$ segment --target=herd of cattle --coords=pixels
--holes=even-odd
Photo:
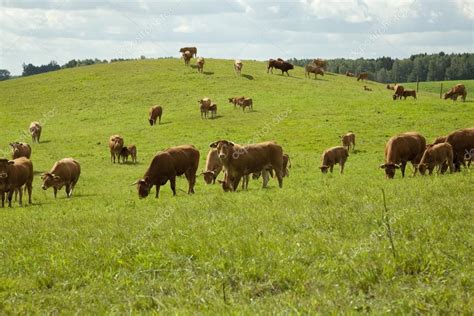
[[[257,180],[262,175],[264,189],[272,177],[276,176],[280,189],[283,185],[283,178],[289,176],[290,158],[283,150],[282,146],[272,141],[255,144],[240,145],[227,140],[219,140],[210,144],[204,170],[201,174],[207,184],[213,184],[217,181],[221,184],[224,191],[236,191],[242,179],[242,189],[247,189],[250,176]],[[380,167],[384,169],[387,178],[394,178],[396,169],[400,170],[403,178],[407,163],[411,162],[414,168],[414,175],[418,171],[423,175],[428,171],[430,175],[437,166],[439,173],[460,171],[461,166],[469,167],[472,159],[471,155],[474,148],[474,128],[466,128],[454,131],[448,135],[436,138],[432,144],[426,144],[426,140],[421,134],[414,132],[401,133],[389,139],[385,147],[385,161]],[[156,197],[159,196],[160,187],[169,181],[174,196],[176,193],[176,177],[184,175],[189,183],[188,193],[193,194],[200,158],[200,151],[194,145],[181,145],[156,153],[143,177],[135,182],[140,199],[148,196],[152,187],[156,186]],[[19,195],[19,204],[22,205],[23,192],[28,192],[28,201],[31,205],[33,174],[33,165],[31,161],[31,146],[25,143],[11,142],[12,160],[0,157],[0,192],[3,208],[7,197],[9,206],[12,206],[13,195]],[[53,187],[55,198],[58,190],[65,186],[66,196],[70,198],[80,176],[81,170],[80,163],[72,158],[65,158],[55,162],[50,171],[42,174],[43,190]],[[355,149],[355,134],[350,132],[340,137],[343,145],[332,147],[322,152],[320,168],[322,173],[333,172],[334,165],[339,164],[342,175],[350,151]],[[126,163],[129,157],[134,164],[137,160],[137,149],[135,145],[125,145],[123,137],[119,135],[113,135],[109,138],[110,162]],[[217,113],[217,105],[208,98],[199,99],[201,118],[207,118],[209,111],[214,118]],[[253,99],[242,96],[229,98],[228,101],[236,107],[253,109]],[[269,60],[267,72],[275,68],[287,73],[294,66],[281,59]],[[464,85],[459,84],[445,94],[445,99],[456,100],[459,95],[465,100],[467,93]],[[149,111],[148,121],[151,125],[160,124],[163,111],[162,106],[153,106]],[[317,59],[305,67],[305,72],[324,75],[325,62]],[[395,91],[394,99],[409,96],[416,98],[416,91],[406,90],[400,85],[386,87]],[[31,122],[29,129],[33,142],[40,143],[42,128],[40,122]],[[184,58],[196,56],[198,49],[191,47],[181,49]],[[243,65],[239,60],[234,63],[236,73],[240,73]],[[358,75],[358,80],[366,80],[367,76],[363,73]],[[223,179],[216,179],[222,171]],[[204,65],[204,59],[202,59],[201,71]]]

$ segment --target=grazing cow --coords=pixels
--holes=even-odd
[[[356,76],[352,73],[348,71],[346,71],[345,75],[349,77],[354,77]]]
[[[38,143],[40,142],[40,138],[42,130],[42,125],[41,127],[40,123],[35,121],[30,124],[29,129],[30,133],[32,137],[32,142],[35,143],[35,142]]]
[[[401,99],[403,95],[404,89],[405,88],[401,85],[397,84],[394,87],[394,91],[395,91],[393,96],[393,100],[396,100],[397,98]]]
[[[235,60],[234,63],[234,69],[236,73],[236,74],[241,75],[241,71],[243,67],[243,65],[241,61],[242,60]]]
[[[236,107],[239,103],[239,101],[245,99],[245,97],[243,96],[239,96],[241,97],[236,97],[228,98],[229,103],[232,103],[234,106],[234,110]]]
[[[117,158],[118,159],[118,163],[120,163],[120,156],[124,143],[124,139],[119,135],[112,135],[109,139],[109,146],[111,157],[111,162],[115,163],[115,159]]]
[[[196,64],[198,71],[198,72],[203,73],[203,66],[204,68],[205,61],[203,57],[199,57],[197,60]]]
[[[426,170],[428,170],[430,175],[432,175],[433,169],[438,165],[438,172],[444,173],[445,169],[442,167],[446,164],[448,165],[451,173],[453,172],[453,151],[452,146],[448,143],[441,143],[434,145],[427,145],[423,155],[418,165],[418,169],[421,175],[425,175]]]
[[[372,91],[372,89],[364,85],[364,91]]]
[[[22,200],[23,192],[22,188],[24,185],[28,193],[29,198],[28,200],[30,205],[32,203],[31,199],[33,176],[33,166],[31,161],[25,157],[21,157],[13,160],[9,160],[4,158],[0,158],[0,193],[2,201],[2,207],[4,207],[5,198],[5,194],[9,194],[7,197],[9,206],[10,208],[14,191],[19,193],[19,205],[22,206]]]
[[[361,74],[360,72],[357,78],[357,81],[361,81],[360,80],[364,81],[368,80],[369,74],[366,72],[362,72]]]
[[[186,66],[188,66],[192,57],[192,53],[188,51],[187,51],[182,54],[182,59],[183,57]]]
[[[414,132],[407,132],[391,137],[385,147],[385,163],[379,166],[385,170],[386,177],[390,179],[394,178],[396,169],[401,169],[402,177],[404,177],[407,162],[410,161],[414,167],[414,173],[416,173],[417,168],[416,168],[424,152],[426,145],[426,140],[421,134]]]
[[[158,118],[158,124],[160,124],[163,111],[162,107],[158,105],[154,106],[152,106],[149,111],[149,122],[151,126],[155,125]]]
[[[194,187],[196,180],[196,173],[199,163],[199,151],[192,145],[180,145],[182,146],[173,147],[157,153],[151,163],[143,178],[135,182],[137,186],[139,198],[144,198],[148,196],[150,191],[153,186],[156,186],[156,198],[159,197],[160,186],[165,185],[169,179],[172,192],[173,190],[173,195],[176,195],[176,177],[184,174],[189,183],[188,194],[194,193]]]
[[[342,142],[343,147],[345,147],[349,152],[352,144],[352,151],[354,151],[355,145],[355,134],[351,132],[348,133],[342,136],[340,136],[340,138]]]
[[[394,86],[393,86],[389,84],[387,84],[386,88],[390,90],[394,90]]]
[[[402,94],[402,95],[406,101],[406,98],[410,96],[414,98],[415,99],[417,99],[416,90],[409,90],[405,89]]]
[[[21,157],[25,157],[29,159],[30,159],[31,155],[31,148],[29,144],[23,143],[15,142],[8,144],[11,146],[12,154],[12,159],[15,159]]]
[[[290,156],[284,153],[283,156],[283,177],[289,177],[289,170],[291,167],[291,162],[289,157]],[[260,175],[261,177],[262,172],[257,172],[252,174],[252,177],[254,180],[259,179]],[[270,173],[271,177],[273,177],[273,171],[271,168],[266,170]]]
[[[220,140],[210,144],[210,148],[217,148],[218,156],[227,172],[227,176],[225,177],[223,187],[228,186],[232,191],[236,191],[242,177],[258,172],[263,172],[263,187],[266,187],[270,177],[267,171],[270,168],[274,170],[278,179],[280,189],[283,184],[283,152],[282,147],[274,142],[267,142],[242,146],[226,140]]]
[[[210,113],[211,111],[211,118],[215,118],[217,115],[217,104],[214,103],[213,102],[209,108]]]
[[[349,155],[348,150],[344,147],[340,146],[336,146],[325,150],[321,157],[321,164],[320,168],[322,173],[327,173],[328,168],[332,174],[335,163],[340,165],[340,174],[343,174],[344,166],[347,159]]]
[[[324,70],[320,68],[313,64],[309,64],[305,66],[305,77],[306,77],[310,78],[310,73],[314,73],[315,77],[316,80],[318,74],[324,76]]]
[[[434,140],[432,144],[433,144],[433,145],[442,143],[446,142],[447,136],[440,136],[438,137]]]
[[[250,111],[251,109],[253,112],[253,100],[250,98],[242,98],[244,99],[239,99],[237,102],[237,104],[241,107],[244,112],[245,110],[245,108],[248,107]]]
[[[184,48],[180,48],[179,52],[183,54],[188,51],[189,53],[190,51],[191,56],[192,56],[196,57],[197,55],[197,48],[195,47],[182,47]]]
[[[210,98],[204,98],[200,100],[197,102],[201,104],[200,105],[201,119],[207,118],[212,102]]]
[[[205,182],[208,184],[214,184],[216,180],[216,179],[223,168],[223,164],[222,163],[218,157],[217,149],[215,148],[211,148],[208,153],[206,160],[205,169],[202,173],[204,177]]]
[[[127,160],[128,162],[128,157],[131,156],[132,163],[136,163],[137,161],[137,150],[135,145],[129,145],[122,147],[122,148],[120,156],[122,158],[122,162],[125,163]]]
[[[271,59],[268,61],[267,72],[267,74],[270,70],[273,75],[273,67],[282,71],[282,76],[285,72],[289,77],[289,75],[288,71],[294,69],[294,66],[291,64],[285,61],[280,58],[276,59],[278,60]]]
[[[467,94],[467,91],[464,85],[462,84],[457,84],[447,92],[444,95],[444,99],[448,99],[449,98],[453,100],[454,101],[456,101],[459,96],[461,96],[463,101],[464,102],[465,102]]]
[[[457,130],[451,133],[447,136],[446,141],[448,143],[452,146],[453,150],[453,159],[455,171],[460,171],[461,165],[466,166],[465,161],[466,160],[470,161],[472,158],[472,153],[474,150],[474,128],[467,128],[463,129]],[[464,159],[468,157],[470,159]]]
[[[65,158],[58,161],[53,165],[52,169],[48,172],[43,174],[41,178],[43,181],[42,189],[46,191],[49,187],[53,187],[54,191],[54,197],[57,198],[57,191],[62,189],[64,185],[67,197],[70,198],[75,187],[80,177],[81,169],[79,162],[71,158]]]

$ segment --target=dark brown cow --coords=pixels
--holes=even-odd
[[[229,103],[232,103],[234,105],[234,109],[235,109],[239,102],[239,100],[242,100],[246,98],[243,96],[239,96],[241,97],[236,97],[228,98]]]
[[[369,74],[366,72],[362,72],[361,74],[360,72],[357,78],[357,81],[361,81],[360,80],[364,81],[368,80]]]
[[[244,112],[246,107],[250,108],[248,109],[253,111],[253,102],[252,98],[242,98],[244,99],[239,99],[237,102],[237,104],[241,107]]]
[[[128,157],[131,156],[132,163],[136,163],[137,161],[137,149],[135,145],[130,145],[122,147],[122,150],[120,156],[122,158],[122,162],[125,163],[127,160],[128,162]]]
[[[278,179],[280,189],[283,184],[283,152],[282,147],[274,142],[267,142],[242,146],[226,140],[220,140],[210,144],[210,148],[217,148],[218,156],[227,172],[224,186],[228,186],[232,192],[236,190],[242,177],[258,172],[263,172],[263,187],[266,187],[270,177],[267,171],[270,168],[274,170]]]
[[[81,170],[79,162],[71,158],[65,158],[60,160],[55,163],[50,171],[42,175],[43,184],[42,186],[43,190],[47,190],[49,187],[53,187],[54,191],[54,197],[57,198],[57,191],[60,190],[64,186],[68,198],[70,198],[75,187],[78,181],[80,176]]]
[[[163,111],[163,109],[161,106],[157,105],[152,107],[151,107],[149,111],[149,122],[151,126],[156,125],[156,122],[158,118],[158,124],[160,124]]]
[[[205,167],[205,171],[202,172],[204,179],[207,184],[215,183],[216,179],[221,171],[222,171],[223,165],[219,158],[218,157],[217,149],[215,148],[211,148],[207,155]]]
[[[402,85],[396,84],[394,87],[394,91],[395,91],[393,96],[393,100],[396,100],[397,98],[401,99],[403,97],[404,87]]]
[[[285,61],[280,58],[276,59],[278,60],[271,59],[268,61],[267,72],[267,74],[270,70],[273,75],[273,67],[282,71],[282,76],[285,72],[289,77],[289,75],[288,71],[294,69],[294,66],[291,64]]]
[[[12,152],[12,159],[15,159],[21,157],[25,157],[29,159],[30,159],[31,155],[31,148],[29,144],[16,142],[10,144]]]
[[[426,140],[421,134],[414,132],[408,132],[391,137],[385,147],[385,163],[379,166],[385,170],[386,177],[391,179],[394,178],[396,169],[400,169],[404,178],[406,165],[410,160],[414,168],[416,174],[417,166],[424,152],[426,145]]]
[[[438,137],[434,140],[432,144],[434,145],[437,144],[446,142],[447,136],[440,136]]]
[[[4,207],[5,198],[5,194],[9,194],[7,197],[9,206],[10,208],[14,191],[19,193],[19,205],[22,206],[23,187],[24,185],[28,193],[28,198],[29,204],[33,203],[31,200],[33,176],[33,165],[31,161],[25,157],[21,157],[13,160],[9,160],[4,158],[0,158],[0,193],[2,201],[2,207]]]
[[[42,127],[40,123],[35,121],[30,124],[29,129],[30,133],[32,137],[32,142],[35,143],[35,142],[38,143],[40,142],[41,133],[42,131]]]
[[[314,73],[315,77],[316,80],[318,74],[324,76],[324,70],[313,64],[309,64],[305,66],[305,77],[311,78],[310,77],[310,73]]]
[[[321,157],[321,164],[320,168],[322,173],[327,173],[328,168],[332,174],[335,163],[340,165],[340,174],[343,174],[344,166],[347,159],[349,155],[348,151],[345,147],[341,146],[336,146],[325,150]]]
[[[452,146],[448,143],[442,143],[434,145],[427,145],[426,149],[418,165],[418,169],[421,175],[424,175],[427,169],[429,171],[429,175],[431,175],[435,167],[438,166],[438,172],[444,173],[444,169],[443,167],[446,163],[449,167],[451,174],[453,171],[453,151]]]
[[[456,101],[459,96],[461,96],[463,101],[464,102],[465,102],[467,94],[467,91],[464,85],[462,84],[457,84],[447,92],[444,95],[444,99],[448,99],[449,98],[453,100],[454,101]]]
[[[416,90],[407,90],[405,89],[402,94],[402,95],[406,101],[406,98],[410,96],[414,98],[414,99],[418,99],[417,98]]]
[[[118,159],[118,163],[120,163],[120,156],[124,143],[124,139],[119,135],[112,135],[109,139],[109,146],[111,157],[111,162],[115,163],[116,158]]]
[[[182,57],[184,61],[186,66],[188,66],[192,57],[192,53],[188,51],[185,51],[182,55]]]
[[[179,52],[183,54],[184,53],[187,51],[191,53],[191,57],[192,56],[196,57],[197,55],[197,48],[195,47],[182,47],[184,48],[180,48]]]
[[[156,198],[159,197],[160,186],[165,185],[169,180],[173,195],[176,195],[176,177],[184,174],[189,183],[188,194],[194,193],[194,187],[196,180],[196,173],[199,163],[199,151],[192,145],[182,145],[167,149],[156,154],[142,179],[136,181],[139,197],[144,198],[148,196],[150,191],[153,186],[156,186]]]
[[[203,69],[204,67],[205,61],[203,57],[199,57],[197,60],[196,64],[198,71],[198,72],[203,73]]]
[[[352,144],[352,151],[354,151],[355,145],[355,134],[351,132],[348,133],[342,136],[340,136],[340,138],[342,142],[343,147],[345,147],[349,152]]]
[[[465,166],[465,160],[471,161],[474,151],[474,128],[465,128],[453,132],[448,135],[446,141],[448,143],[452,146],[454,155],[453,159],[455,171],[461,171],[461,165]]]

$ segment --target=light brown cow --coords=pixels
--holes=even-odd
[[[283,153],[283,177],[289,177],[289,170],[291,167],[291,163],[290,158],[288,154]],[[261,177],[262,172],[252,173],[252,177],[254,180],[259,179],[260,175]],[[267,170],[270,174],[271,177],[273,177],[273,169],[269,168],[271,169],[267,169]]]
[[[348,132],[348,133],[342,136],[340,136],[340,138],[342,142],[343,147],[345,147],[349,152],[352,144],[352,151],[354,151],[355,145],[355,134],[351,132]]]
[[[426,140],[421,134],[414,132],[407,132],[391,137],[385,147],[385,163],[379,166],[385,170],[386,177],[390,179],[394,178],[396,169],[401,169],[402,177],[404,177],[405,173],[406,164],[410,161],[414,167],[414,172],[416,175],[417,166],[424,152],[426,145]]]
[[[144,198],[148,196],[150,191],[153,186],[156,186],[156,198],[159,197],[160,186],[165,185],[169,180],[173,195],[176,195],[176,177],[184,174],[189,183],[188,194],[194,193],[194,188],[196,180],[196,173],[199,163],[199,151],[192,145],[182,145],[167,149],[156,154],[142,179],[136,181],[139,197]]]
[[[187,51],[185,51],[182,55],[182,57],[184,60],[186,66],[188,66],[192,57],[193,56],[191,52]]]
[[[409,90],[405,89],[402,94],[402,95],[406,101],[406,98],[410,96],[414,98],[414,99],[418,99],[417,98],[416,90]]]
[[[427,145],[426,149],[418,165],[418,169],[421,175],[424,175],[427,169],[429,171],[429,175],[431,175],[435,167],[438,166],[438,172],[444,173],[443,167],[444,163],[448,165],[451,173],[453,172],[453,151],[452,146],[448,143],[440,143],[435,145]]]
[[[205,182],[208,184],[214,184],[220,172],[222,171],[223,165],[219,158],[218,157],[217,149],[215,148],[211,148],[208,153],[206,160],[205,169],[202,173],[204,177]]]
[[[315,64],[311,63],[307,65],[305,67],[305,77],[306,77],[310,78],[310,74],[313,73],[314,73],[315,77],[316,80],[318,74],[324,76],[324,70],[316,66]]]
[[[243,65],[242,61],[237,59],[237,60],[234,61],[234,69],[236,73],[236,74],[241,75],[241,71],[243,67]]]
[[[180,48],[179,52],[183,54],[184,53],[187,51],[191,53],[191,57],[192,56],[196,57],[197,55],[197,48],[195,47],[182,47],[184,48]]]
[[[401,99],[403,95],[404,89],[405,88],[401,85],[397,84],[394,87],[394,92],[395,90],[393,97],[392,95],[393,100],[396,100],[397,98]]]
[[[474,151],[474,128],[466,128],[464,129],[456,130],[448,135],[446,141],[452,146],[454,155],[453,159],[455,171],[461,171],[461,165],[465,166],[465,160],[471,161]]]
[[[156,106],[152,106],[149,111],[149,122],[151,126],[155,125],[158,118],[158,124],[160,124],[163,111],[162,107],[158,105],[154,105]]]
[[[32,192],[33,172],[33,164],[27,157],[21,157],[13,160],[9,160],[4,158],[0,158],[0,193],[2,201],[2,207],[4,207],[5,198],[5,194],[9,194],[7,197],[9,206],[10,208],[14,191],[19,193],[19,205],[22,206],[22,200],[23,192],[22,187],[25,186],[29,198],[28,200],[30,205],[32,203],[31,196]]]
[[[357,81],[364,81],[368,80],[369,76],[370,75],[366,72],[362,72],[361,74],[360,72],[357,78]]]
[[[35,142],[38,143],[40,142],[41,133],[42,131],[42,127],[40,123],[35,121],[33,123],[32,121],[29,127],[29,130],[32,137],[32,142],[35,143]]]
[[[237,104],[241,107],[244,112],[246,107],[250,108],[248,109],[253,111],[253,102],[252,98],[242,98],[244,99],[239,99],[237,102]]]
[[[204,67],[205,61],[203,57],[199,57],[197,60],[196,64],[198,71],[198,72],[203,73],[203,69]]]
[[[246,98],[243,96],[238,96],[236,97],[228,98],[229,103],[235,104],[234,105],[234,109],[235,109],[239,102],[239,100],[242,100]]]
[[[210,113],[211,111],[211,118],[216,118],[217,114],[217,104],[214,103],[213,102],[209,108]]]
[[[340,165],[340,174],[343,174],[344,166],[347,159],[349,155],[348,150],[344,147],[340,146],[336,146],[325,150],[321,157],[321,164],[320,168],[322,173],[327,173],[328,168],[332,174],[335,163]]]
[[[12,159],[15,159],[21,157],[25,157],[29,159],[30,159],[31,155],[31,148],[29,144],[16,142],[10,144],[12,152]]]
[[[67,197],[70,198],[75,187],[80,177],[81,169],[79,162],[71,158],[65,158],[58,161],[53,165],[52,169],[48,172],[43,174],[41,178],[43,181],[42,189],[46,191],[49,187],[53,187],[54,193],[54,197],[57,198],[57,191],[62,189],[64,185]]]
[[[274,170],[278,179],[280,189],[283,184],[283,152],[282,147],[274,142],[267,142],[242,146],[226,140],[220,140],[210,144],[210,148],[217,148],[218,156],[227,172],[227,176],[225,178],[223,187],[227,185],[234,192],[238,187],[240,180],[244,177],[256,172],[263,172],[263,187],[267,186],[270,177],[266,170],[270,168]]]
[[[116,157],[117,159],[119,164],[120,162],[120,156],[124,143],[124,139],[119,135],[112,135],[109,139],[109,146],[111,157],[111,162],[115,163]]]
[[[132,163],[136,163],[137,161],[137,149],[135,145],[130,145],[122,147],[122,148],[120,156],[122,160],[123,164],[124,163],[128,161],[128,157],[131,156]]]
[[[198,102],[200,105],[201,119],[207,118],[208,114],[209,111],[212,103],[211,99],[206,97],[198,101]]]
[[[444,95],[444,99],[448,99],[449,98],[453,100],[455,102],[460,95],[462,99],[464,103],[465,102],[467,94],[467,91],[464,85],[462,84],[457,84],[447,92]]]

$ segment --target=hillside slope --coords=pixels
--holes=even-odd
[[[32,158],[36,173],[33,194],[34,205],[23,208],[0,209],[0,230],[3,236],[0,251],[0,312],[142,312],[155,310],[170,312],[257,312],[362,311],[406,313],[411,311],[472,312],[472,226],[473,184],[472,168],[457,174],[427,177],[412,177],[410,168],[405,179],[386,180],[379,166],[384,160],[384,144],[391,135],[407,131],[419,131],[430,141],[455,129],[472,126],[474,115],[472,97],[465,103],[440,100],[436,92],[420,92],[418,100],[392,101],[391,92],[379,83],[357,83],[355,79],[329,73],[317,80],[306,79],[302,68],[296,68],[290,77],[267,74],[264,62],[244,61],[243,76],[235,76],[232,61],[207,59],[204,75],[174,59],[123,62],[70,69],[0,83],[0,149],[8,155],[8,143],[17,140],[31,141],[24,134],[31,121],[42,120],[44,127],[41,144],[32,144]],[[271,179],[269,189],[261,189],[261,181],[251,181],[248,192],[224,193],[218,185],[207,185],[199,178],[194,196],[186,196],[187,184],[183,177],[177,180],[178,195],[173,198],[168,184],[161,189],[159,201],[151,197],[140,201],[132,183],[143,175],[155,153],[171,146],[192,143],[201,151],[201,171],[210,143],[218,139],[228,139],[242,144],[275,139],[291,157],[292,168],[282,190]],[[73,157],[82,163],[82,175],[72,199],[66,200],[62,190],[55,201],[52,191],[41,191],[40,173],[49,170],[55,161],[65,157]],[[318,168],[324,148],[339,145],[338,136],[350,130],[356,133],[356,153],[351,153],[343,177],[337,173],[323,176]],[[111,134],[122,134],[126,144],[136,144],[139,164],[114,165],[110,162],[107,141]],[[206,95],[218,104],[218,119],[201,121],[197,101]],[[381,189],[385,190],[396,251],[394,256],[381,217],[383,207]],[[243,113],[227,102],[227,97],[245,95],[253,98],[255,111]],[[165,107],[161,126],[150,127],[147,122],[148,108],[155,103]],[[374,90],[370,92],[362,90],[365,84]]]

